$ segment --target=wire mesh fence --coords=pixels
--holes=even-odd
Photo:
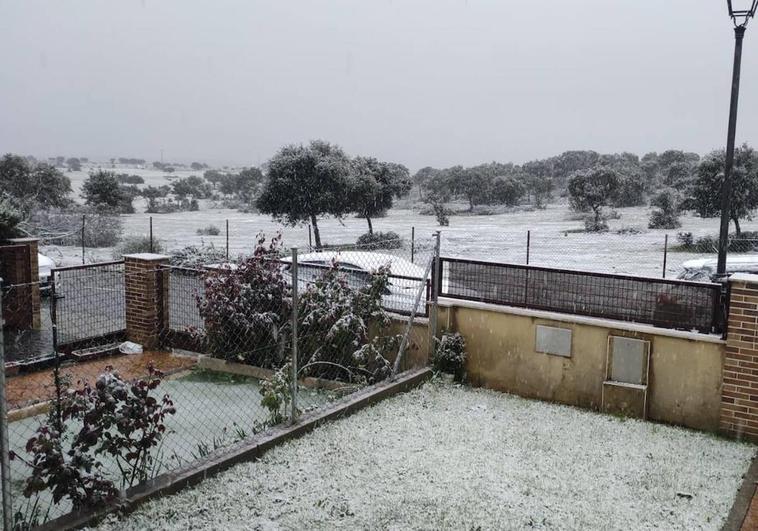
[[[105,344],[123,341],[126,329],[125,306],[124,292],[125,288],[124,267],[123,261],[117,261],[53,269],[51,273],[51,288],[50,292],[53,321],[56,325],[56,348],[61,352],[78,354],[89,349],[96,349]]]
[[[717,228],[696,217],[686,223],[687,229],[651,230],[635,225],[620,225],[607,232],[587,232],[566,219],[566,212],[545,211],[545,219],[535,219],[533,215],[522,225],[505,218],[477,216],[457,218],[453,226],[443,228],[444,253],[450,256],[589,271],[663,278],[692,277],[692,261],[716,262]],[[288,245],[297,245],[305,252],[316,251],[315,238],[309,225],[281,226],[264,215],[224,211],[205,211],[154,215],[135,214],[121,217],[89,214],[73,216],[61,227],[60,215],[44,219],[40,231],[46,244],[45,252],[61,263],[101,262],[118,258],[125,252],[151,251],[172,255],[172,264],[191,267],[207,261],[232,261],[253,251],[256,234],[261,231],[271,234],[281,230]],[[415,235],[433,231],[434,221],[404,210],[384,219],[380,223],[397,235],[399,245],[412,263],[428,241]],[[320,228],[324,250],[348,248],[365,233],[365,222],[357,219],[344,219],[338,223],[324,219]],[[755,232],[745,231],[739,237],[733,235],[730,244],[730,258],[737,263],[758,255],[758,240]],[[744,269],[744,263],[735,267]]]
[[[445,256],[592,272],[639,276],[643,277],[710,281],[715,272],[718,242],[716,238],[675,232],[668,233],[636,230],[608,232],[565,231],[542,229],[526,229],[517,233],[504,231],[500,242],[493,242],[491,237],[468,233],[443,232],[443,252]],[[758,271],[758,240],[743,236],[739,238],[732,236],[729,241],[729,271]]]
[[[190,466],[224,448],[235,445],[272,426],[298,418],[427,359],[431,340],[426,318],[431,297],[432,243],[421,244],[410,261],[408,247],[380,252],[365,246],[318,253],[285,251],[277,238],[271,243],[259,239],[252,254],[240,259],[182,267],[137,256],[118,262],[54,269],[48,296],[38,299],[48,310],[48,325],[25,323],[10,314],[30,300],[24,289],[41,286],[14,286],[1,294],[7,305],[3,338],[27,325],[28,331],[48,329],[52,335],[44,350],[49,353],[46,364],[27,367],[0,386],[8,412],[7,443],[2,453],[12,458],[4,471],[10,480],[3,490],[10,502],[2,506],[15,528],[24,529],[76,510],[115,500],[124,492],[166,472]],[[142,347],[129,343],[138,338]]]
[[[368,385],[390,378],[400,370],[427,363],[434,343],[430,330],[436,330],[436,296],[443,295],[565,312],[713,331],[716,291],[692,289],[696,284],[555,270],[533,265],[541,260],[539,235],[528,244],[529,265],[481,264],[472,259],[439,259],[439,238],[413,236],[411,240],[332,246],[321,250],[284,248],[279,237],[252,241],[245,256],[203,255],[177,261],[157,256],[129,256],[123,261],[53,269],[49,287],[42,281],[3,287],[5,360],[34,351],[45,355],[19,370],[2,388],[10,421],[7,425],[10,481],[6,490],[12,503],[7,510],[20,528],[106,501],[162,473],[190,466],[219,450],[248,440],[252,435],[326,407]],[[525,263],[528,251],[513,244],[503,252],[521,254]]]
[[[28,283],[6,284],[0,288],[0,295],[4,301],[3,314],[7,330],[4,336],[5,360],[16,370],[20,365],[40,362],[52,355],[54,349],[50,310],[48,294],[49,286],[38,281]]]
[[[441,258],[442,274],[439,279],[440,292],[442,296],[618,320],[652,324],[657,326],[711,333],[724,332],[724,317],[721,304],[722,284],[658,279],[611,274],[595,273],[531,266],[448,258]]]

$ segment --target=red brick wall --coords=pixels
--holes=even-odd
[[[758,282],[754,283],[735,279],[730,286],[731,290],[727,342],[724,364],[720,424],[721,431],[735,437],[758,441]]]
[[[128,340],[141,344],[145,350],[157,349],[160,345],[161,336],[168,322],[168,270],[163,267],[168,263],[168,257],[162,255],[146,254],[128,255],[124,256],[125,268],[126,328]]]
[[[3,292],[3,317],[7,325],[19,329],[37,329],[41,327],[40,308],[40,288],[38,282],[39,269],[38,262],[38,240],[25,238],[11,240],[5,245],[0,245],[0,276],[3,280],[5,286],[15,286]]]

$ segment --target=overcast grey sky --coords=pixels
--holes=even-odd
[[[129,156],[158,160],[162,148],[166,158],[247,164],[264,163],[281,144],[322,138],[342,144],[350,154],[368,154],[410,166],[468,164],[491,160],[521,162],[571,149],[644,152],[675,147],[701,152],[724,145],[734,37],[723,0],[271,0],[0,0],[0,152],[96,157]],[[758,144],[758,21],[745,39],[738,140]]]

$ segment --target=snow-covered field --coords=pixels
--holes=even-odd
[[[386,217],[373,220],[376,231],[394,231],[410,242],[411,228],[415,226],[418,255],[422,260],[432,247],[432,236],[437,229],[442,231],[442,255],[521,263],[526,261],[527,231],[531,231],[530,263],[536,265],[660,277],[662,273],[664,238],[668,233],[670,246],[676,244],[676,233],[682,231],[691,232],[696,236],[718,234],[719,220],[715,218],[704,219],[690,215],[681,216],[682,227],[676,230],[646,229],[650,211],[648,207],[619,208],[620,219],[610,220],[610,232],[602,234],[571,232],[582,228],[583,224],[564,202],[550,205],[546,210],[521,210],[495,215],[458,215],[450,217],[450,227],[439,227],[434,218],[409,209],[392,209]],[[302,249],[308,245],[308,230],[306,226],[284,227],[266,215],[249,214],[227,209],[212,209],[209,201],[201,201],[201,211],[153,215],[153,232],[168,252],[190,245],[209,243],[225,248],[225,222],[229,220],[231,257],[250,251],[256,234],[263,232],[269,236],[282,231],[285,247],[298,246]],[[331,244],[353,243],[367,230],[365,220],[350,217],[343,220],[323,219],[319,221],[323,242]],[[124,235],[148,235],[150,215],[144,213],[144,201],[135,200],[136,214],[124,216]],[[73,247],[46,247],[43,251],[61,265],[81,263],[81,250]],[[667,277],[675,277],[685,260],[706,256],[701,254],[668,252]],[[154,170],[116,169],[144,176],[146,184],[160,185],[169,183],[165,173]],[[111,260],[112,248],[87,249],[85,257],[87,261]],[[197,230],[212,224],[221,230],[220,236],[198,236]],[[69,174],[77,194],[86,175],[84,171]],[[758,220],[743,222],[743,230],[758,230]],[[176,171],[170,178],[177,178],[202,172]],[[640,234],[617,234],[623,228],[640,229]]]
[[[515,529],[534,528],[587,529],[720,529],[756,447],[692,431],[633,420],[625,420],[568,407],[527,400],[490,391],[432,383],[341,420],[325,424],[311,434],[271,450],[260,461],[241,464],[188,490],[148,503],[122,521],[113,518],[100,525],[101,530],[186,529]]]

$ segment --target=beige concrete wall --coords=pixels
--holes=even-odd
[[[429,342],[428,319],[417,317],[414,322],[409,335],[409,340],[402,365],[400,370],[408,370],[417,368],[426,367],[430,364],[429,357]],[[405,334],[407,327],[407,317],[395,317],[393,316],[389,331],[392,334]],[[390,360],[393,364],[396,356],[389,356]]]
[[[600,409],[606,370],[606,355],[609,334],[648,340],[652,343],[648,396],[648,419],[708,430],[718,429],[722,371],[725,346],[719,339],[672,331],[667,336],[664,330],[643,326],[614,322],[553,314],[556,318],[542,313],[476,304],[466,307],[462,304],[440,309],[439,328],[460,332],[466,338],[468,359],[467,366],[468,379],[472,385],[486,387],[527,397],[548,400],[593,409]],[[535,352],[535,330],[538,324],[572,329],[572,354],[570,358]]]

